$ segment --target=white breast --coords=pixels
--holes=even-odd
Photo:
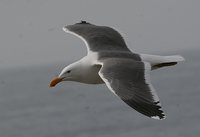
[[[100,78],[99,74],[98,74],[101,67],[100,65],[96,65],[96,62],[98,58],[98,53],[92,52],[91,51],[88,55],[81,59],[82,75],[81,81],[79,82],[90,84],[100,84],[104,83],[102,79]]]

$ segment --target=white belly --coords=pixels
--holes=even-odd
[[[98,73],[100,69],[100,66],[92,66],[91,68],[86,71],[85,72],[83,80],[82,78],[80,82],[90,84],[103,84],[104,82],[101,78]]]
[[[82,73],[81,80],[79,82],[83,83],[92,84],[103,84],[104,82],[101,78],[98,73],[101,68],[101,66],[99,65],[95,65],[95,63],[98,57],[98,54],[96,53],[91,53],[89,54],[83,58],[81,60],[82,64],[81,62],[82,66],[81,65],[82,71],[81,69]]]

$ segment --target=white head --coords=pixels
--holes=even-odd
[[[59,75],[59,76],[53,79],[50,84],[50,87],[53,87],[59,83],[63,81],[78,81],[80,80],[82,76],[81,64],[80,62],[77,62],[73,63],[64,68]]]

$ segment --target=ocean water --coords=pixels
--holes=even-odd
[[[21,68],[12,68],[5,70],[0,70],[0,137],[123,137],[128,137],[132,136],[143,137],[192,137],[199,136],[200,132],[200,111],[199,107],[200,101],[200,72],[199,51],[187,51],[182,54],[185,57],[186,61],[180,63],[176,66],[153,71],[151,74],[151,80],[160,98],[164,110],[167,116],[166,120],[154,120],[142,115],[131,108],[110,92],[105,85],[90,85],[71,82],[64,82],[53,88],[48,87],[50,81],[64,66],[64,64]]]

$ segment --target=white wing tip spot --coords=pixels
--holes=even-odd
[[[159,120],[163,120],[167,118],[166,117],[164,114],[165,113],[161,113],[164,115],[161,119],[159,116],[152,116],[151,118]]]

